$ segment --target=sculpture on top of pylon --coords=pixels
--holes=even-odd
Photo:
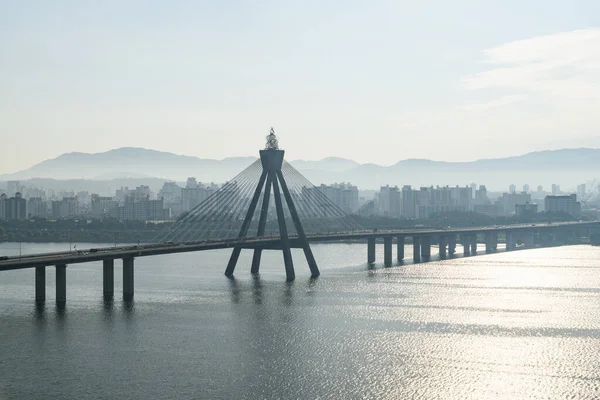
[[[271,127],[270,132],[266,137],[267,142],[266,143],[265,150],[269,150],[272,149],[277,150],[279,149],[278,142],[276,135],[275,135],[273,127]]]

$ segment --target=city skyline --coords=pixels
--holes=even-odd
[[[11,172],[70,151],[96,152],[124,146],[141,146],[205,158],[253,155],[269,126],[274,125],[290,159],[316,160],[331,156],[387,165],[406,158],[460,161],[520,154],[538,150],[568,147],[596,147],[600,141],[599,92],[600,5],[595,2],[511,1],[474,7],[471,1],[464,0],[450,4],[440,1],[429,4],[391,3],[285,3],[235,6],[183,3],[166,7],[155,4],[105,2],[95,5],[76,3],[61,11],[51,4],[1,4],[0,51],[8,62],[0,64],[0,127],[11,144],[1,150],[0,171]]]

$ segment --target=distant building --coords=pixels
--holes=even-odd
[[[147,221],[166,220],[170,218],[170,210],[164,208],[164,204],[163,199],[154,200],[150,200],[148,196],[141,199],[133,195],[125,198],[125,203],[117,208],[116,218],[123,221]]]
[[[178,203],[181,202],[181,198],[182,188],[178,186],[176,182],[164,182],[163,186],[159,192],[157,196],[159,199],[162,198],[166,204]]]
[[[405,218],[429,218],[432,213],[442,213],[452,211],[471,211],[473,208],[472,188],[470,186],[460,187],[451,187],[447,186],[443,187],[422,187],[417,191],[408,186],[402,188],[401,216]]]
[[[6,192],[7,198],[14,198],[16,195],[16,193],[21,193],[22,195],[24,187],[21,185],[19,181],[8,181],[7,183],[7,187]]]
[[[485,185],[480,185],[479,189],[477,190],[475,194],[475,198],[473,202],[473,205],[486,205],[491,203],[490,200],[487,195],[487,190]]]
[[[584,202],[587,196],[586,185],[585,183],[577,186],[577,196]]]
[[[1,193],[3,194],[0,194],[0,220],[5,220],[6,218],[6,199],[8,198],[6,194],[5,193]]]
[[[516,185],[512,184],[510,185],[509,186],[509,193],[512,194],[516,192]]]
[[[401,214],[401,197],[399,189],[397,186],[391,187],[388,185],[381,187],[379,193],[379,213],[384,216],[392,218],[399,218]]]
[[[524,184],[523,186],[523,190],[521,190],[525,193],[529,193],[530,191],[530,186],[528,184]]]
[[[116,218],[114,210],[119,207],[119,202],[115,200],[111,197],[100,196],[97,194],[91,194],[91,212],[92,216],[98,218],[102,218],[114,216]]]
[[[523,205],[531,203],[531,194],[527,193],[503,193],[502,197],[498,199],[496,203],[498,210],[499,215],[505,216],[514,215],[517,205]]]
[[[193,189],[198,187],[198,184],[195,177],[188,177],[186,183],[186,188]]]
[[[27,203],[27,213],[29,218],[46,218],[49,216],[48,207],[48,202],[44,200],[40,197],[30,197]]]
[[[52,218],[56,219],[65,218],[73,218],[79,216],[79,203],[77,197],[73,196],[74,197],[65,197],[61,200],[55,200],[51,202],[51,214]]]
[[[563,212],[569,214],[574,217],[579,217],[581,213],[581,204],[577,200],[577,194],[572,194],[570,195],[558,195],[546,196],[545,201],[545,212]]]
[[[0,219],[7,220],[25,220],[27,217],[27,207],[26,200],[22,196],[20,192],[16,192],[13,197],[9,197],[4,194],[0,195]]]
[[[552,195],[558,195],[560,192],[560,186],[556,184],[552,184]]]
[[[181,189],[181,212],[187,212],[191,210],[198,205],[204,201],[219,189],[218,185],[210,183],[210,185],[198,184],[196,183],[195,187],[188,187],[186,184],[186,188]],[[192,178],[188,178],[188,182]],[[222,193],[223,195],[226,193]]]
[[[321,191],[320,192],[339,208],[349,215],[357,212],[359,208],[359,193],[358,188],[350,183],[335,183],[331,185],[322,184],[314,189]]]
[[[473,182],[473,183],[470,184],[472,194],[472,198],[475,198],[477,189],[477,184]]]
[[[130,191],[128,187],[121,187],[121,189],[117,189],[115,195],[116,200],[121,202],[125,200],[125,198],[129,196]]]
[[[402,187],[401,198],[401,216],[405,218],[416,218],[417,191],[412,190],[411,185],[405,185]]]

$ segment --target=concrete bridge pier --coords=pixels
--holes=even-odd
[[[463,255],[465,256],[469,256],[470,254],[470,244],[469,237],[466,235],[461,235],[461,243],[463,247]]]
[[[417,263],[421,261],[421,246],[420,237],[417,236],[413,236],[413,263]]]
[[[477,234],[470,236],[470,254],[472,255],[476,255],[477,251]]]
[[[486,232],[485,235],[485,249],[488,254],[493,252],[493,239],[492,232]]]
[[[428,236],[423,236],[421,239],[421,256],[424,261],[429,261],[431,254],[431,238]]]
[[[46,297],[46,266],[35,267],[35,299],[37,302],[41,302],[45,301]]]
[[[368,238],[368,247],[367,252],[368,252],[367,256],[368,260],[367,260],[369,264],[371,264],[375,263],[376,259],[376,238],[372,237],[373,238]]]
[[[506,247],[506,251],[510,251],[514,250],[515,246],[515,244],[512,232],[506,232],[505,234],[506,240],[505,238]]]
[[[103,293],[104,297],[108,299],[113,298],[114,294],[114,262],[113,258],[108,260],[103,260]]]
[[[392,265],[392,237],[384,237],[384,264],[387,268],[388,267]]]
[[[401,262],[404,258],[404,253],[405,249],[404,248],[404,243],[405,239],[404,236],[398,236],[397,239],[397,261]]]
[[[66,304],[66,264],[60,264],[55,266],[56,272],[56,304]]]
[[[446,236],[442,235],[440,235],[439,238],[439,254],[440,258],[446,258],[447,256],[447,242],[448,240]]]
[[[456,251],[456,247],[457,243],[456,236],[455,234],[451,235],[450,235],[447,240],[448,242],[448,253],[450,256],[454,255]]]
[[[497,251],[498,239],[498,234],[497,232],[493,232],[491,236],[492,236],[492,251],[495,252]]]
[[[534,231],[535,230],[531,229],[524,232],[523,233],[523,241],[524,247],[528,248],[532,248],[535,247],[535,241],[534,243],[535,235]]]
[[[128,257],[123,259],[123,296],[124,300],[129,301],[133,300],[134,294],[134,257]]]

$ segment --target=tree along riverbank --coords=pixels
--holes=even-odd
[[[65,219],[59,220],[33,219],[24,221],[0,221],[0,242],[34,242],[38,243],[61,242],[110,243],[145,243],[156,242],[169,228],[175,222],[120,221],[108,219],[99,220],[95,219]],[[436,228],[436,229],[482,226],[505,225],[524,223],[538,223],[572,221],[576,219],[565,213],[540,213],[520,218],[512,217],[495,217],[469,212],[451,212],[440,214],[436,214],[426,219],[398,219],[375,216],[351,216],[358,225],[366,230],[391,230]],[[227,237],[235,237],[238,232],[227,232]],[[321,231],[326,232],[326,225]]]

